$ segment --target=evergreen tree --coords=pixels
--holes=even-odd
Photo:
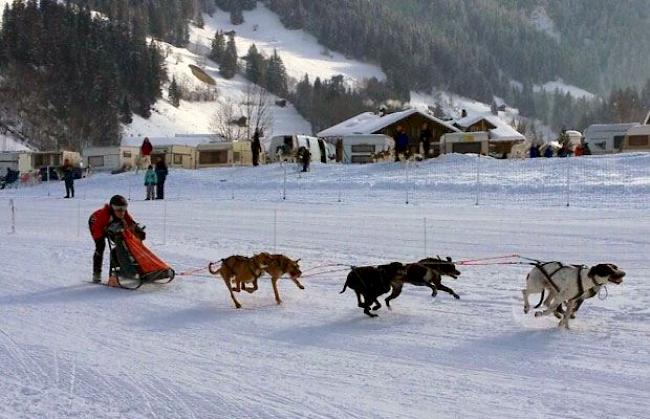
[[[215,35],[211,45],[211,50],[209,58],[219,64],[221,64],[226,50],[226,42],[225,37],[222,31],[216,31]]]
[[[180,100],[181,96],[179,88],[175,79],[175,77],[173,77],[172,81],[170,84],[168,92],[168,96],[169,100],[172,105],[173,106],[177,108],[180,106]]]
[[[229,37],[221,64],[220,69],[220,73],[224,78],[228,79],[232,79],[236,75],[238,68],[238,58],[237,51],[234,38],[234,34],[230,33]]]
[[[122,103],[120,107],[120,121],[125,124],[131,124],[133,120],[132,116],[133,116],[128,99],[125,95],[122,102]]]
[[[272,93],[281,97],[286,97],[288,90],[288,78],[285,67],[281,59],[276,50],[275,49],[268,63],[266,78],[266,88]]]
[[[266,64],[266,60],[258,51],[255,45],[256,44],[252,44],[245,59],[246,60],[245,77],[251,82],[259,85],[263,85],[265,80]]]

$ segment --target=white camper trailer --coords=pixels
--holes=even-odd
[[[140,152],[139,147],[131,146],[107,146],[105,147],[88,147],[83,150],[83,155],[85,166],[91,170],[96,171],[131,170],[136,167],[136,160]]]
[[[296,157],[296,153],[299,148],[304,147],[310,151],[312,162],[316,162],[329,163],[334,159],[335,151],[334,147],[323,140],[316,137],[304,135],[281,135],[272,137],[270,143],[268,151],[268,159],[270,162],[287,161],[295,161]]]
[[[467,154],[469,153],[487,155],[489,151],[489,132],[479,131],[477,132],[469,132],[449,133],[442,136],[440,141],[441,153],[446,154],[454,153]]]
[[[377,161],[379,155],[384,155],[383,161],[391,158],[391,150],[394,149],[394,141],[391,137],[381,134],[359,134],[357,135],[346,135],[331,141],[336,141],[337,156],[337,161],[349,164],[359,164],[372,163]]]
[[[623,124],[595,124],[588,127],[585,132],[585,143],[588,144],[593,155],[602,154],[606,154],[619,152],[622,150],[625,140],[627,134],[630,129],[639,125],[635,123],[627,123]]]

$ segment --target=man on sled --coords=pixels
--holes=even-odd
[[[143,228],[134,221],[127,211],[128,203],[124,197],[119,195],[114,195],[110,200],[108,204],[93,213],[89,219],[89,226],[91,235],[95,243],[95,251],[93,257],[93,276],[92,281],[96,283],[100,283],[103,263],[103,256],[107,239],[115,240],[117,235],[125,230],[130,230],[141,240],[145,239],[146,235]],[[112,274],[109,278],[108,285],[112,287],[120,285]]]

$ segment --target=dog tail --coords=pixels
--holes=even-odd
[[[542,305],[544,298],[545,293],[545,289],[543,289],[541,293],[541,297],[539,303],[533,308],[538,309]]]
[[[210,262],[208,266],[208,269],[211,274],[216,275],[221,272],[221,267],[215,270],[213,270],[213,267],[217,264]]]
[[[347,280],[343,288],[340,292],[340,294],[343,294],[346,290],[348,285],[347,282]]]

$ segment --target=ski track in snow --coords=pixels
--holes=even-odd
[[[0,196],[0,232],[11,230],[6,198],[14,197],[17,210],[16,232],[0,241],[0,310],[0,417],[185,418],[407,418],[558,417],[573,418],[648,417],[650,383],[650,287],[647,282],[650,223],[642,202],[647,202],[648,190],[635,185],[619,192],[611,183],[588,193],[596,199],[570,207],[537,205],[538,188],[507,187],[485,205],[474,206],[471,199],[460,200],[451,179],[439,179],[436,201],[420,190],[411,206],[400,201],[398,165],[334,168],[316,165],[308,177],[292,178],[288,201],[279,198],[278,166],[171,172],[167,202],[132,201],[130,210],[137,220],[147,225],[149,247],[181,272],[232,255],[273,249],[302,260],[304,291],[285,279],[278,284],[284,304],[276,306],[268,279],[261,279],[259,292],[237,295],[244,308],[235,311],[222,281],[205,275],[181,276],[168,285],[147,285],[135,292],[89,285],[92,245],[86,230],[87,216],[114,192],[142,193],[139,177],[98,175],[77,183],[79,200],[53,199],[62,187],[59,183],[9,191]],[[427,290],[407,286],[390,311],[383,307],[375,320],[364,316],[351,290],[339,296],[346,274],[345,268],[318,276],[308,269],[327,264],[354,265],[416,260],[425,255],[423,217],[427,217],[427,253],[461,259],[517,253],[542,259],[579,263],[615,262],[628,273],[623,285],[609,287],[607,300],[591,299],[581,309],[570,331],[560,330],[554,318],[539,319],[523,314],[520,290],[530,266],[462,266],[460,279],[444,281],[462,297],[458,301],[441,291],[434,300]],[[487,172],[485,182],[503,185],[511,171]],[[443,173],[424,164],[417,179],[434,188],[425,175]],[[641,170],[630,162],[628,180],[642,186]],[[343,203],[335,202],[341,170],[345,170]],[[611,158],[582,163],[610,167],[620,161]],[[236,169],[237,198],[232,201],[229,180]],[[626,198],[597,210],[611,196]],[[383,186],[364,190],[367,180]],[[636,156],[640,168],[648,157]],[[575,164],[555,161],[543,164]]]

